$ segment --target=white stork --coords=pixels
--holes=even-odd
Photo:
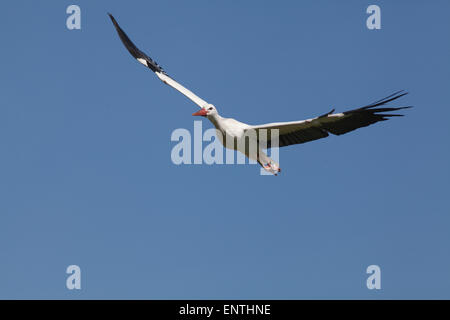
[[[390,107],[380,107],[407,94],[407,92],[399,91],[393,94],[366,106],[340,113],[334,113],[334,109],[327,113],[311,119],[287,122],[281,122],[258,125],[251,125],[240,122],[234,119],[220,116],[215,106],[205,101],[170,77],[158,64],[143,52],[137,48],[120,27],[112,15],[108,13],[122,42],[133,57],[142,64],[152,70],[161,81],[177,90],[198,105],[201,109],[192,115],[197,116],[202,116],[209,119],[221,134],[220,141],[225,147],[240,151],[250,158],[257,161],[264,169],[276,175],[280,170],[279,165],[265,154],[260,146],[265,144],[266,148],[275,147],[277,143],[279,147],[303,143],[327,137],[331,133],[335,135],[341,135],[359,128],[371,125],[377,122],[387,120],[391,117],[404,115],[388,113],[397,110],[409,108],[412,106]],[[258,149],[256,153],[250,152],[249,143],[252,137]],[[253,130],[254,136],[247,134]]]

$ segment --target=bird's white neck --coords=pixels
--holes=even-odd
[[[220,123],[222,119],[225,119],[222,117],[217,113],[216,113],[212,115],[208,115],[207,117],[213,124],[216,128],[220,128]]]

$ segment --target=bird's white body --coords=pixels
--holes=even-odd
[[[266,170],[276,175],[280,171],[279,164],[267,156],[260,144],[256,134],[251,134],[252,126],[236,120],[232,118],[223,118],[218,113],[214,113],[206,117],[210,120],[217,130],[217,136],[224,147],[230,149],[238,151],[242,153],[250,159],[256,161]]]

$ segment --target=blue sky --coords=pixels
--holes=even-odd
[[[187,1],[6,1],[1,9],[2,61],[0,107],[0,298],[226,299],[389,298],[450,298],[449,167],[449,102],[450,56],[448,1],[244,1]],[[174,165],[170,160],[172,131],[180,127],[192,130],[196,105],[162,83],[147,69],[132,59],[120,42],[106,13],[110,11],[135,43],[164,67],[171,76],[217,107],[222,115],[252,124],[310,118],[335,108],[339,111],[359,107],[403,88],[411,93],[398,102],[416,106],[404,116],[341,136],[280,149],[280,163],[283,170],[279,177],[261,176],[257,165]],[[67,265],[80,265],[83,289],[70,291],[65,287]],[[382,30],[366,29],[366,9],[371,3],[381,6]],[[66,29],[66,7],[73,3],[81,6],[81,30]],[[373,264],[381,266],[381,290],[367,290],[365,268]],[[202,124],[205,129],[213,126],[205,119]]]

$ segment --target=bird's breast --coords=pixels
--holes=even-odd
[[[223,119],[222,121],[214,123],[216,130],[217,137],[224,146],[231,149],[236,149],[239,141],[245,136],[245,129],[249,126],[239,122],[233,119]]]

